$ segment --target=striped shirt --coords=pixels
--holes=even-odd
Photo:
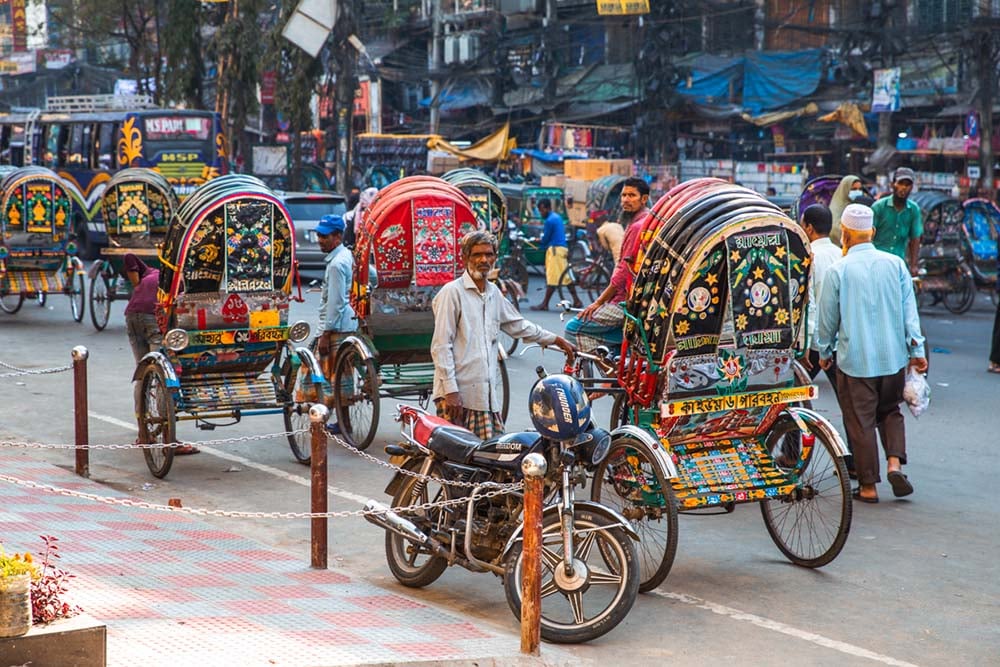
[[[859,378],[879,377],[894,374],[907,365],[910,358],[924,358],[924,339],[920,332],[920,325],[911,277],[904,261],[891,254],[878,250],[870,243],[863,243],[850,248],[846,256],[832,265],[826,276],[820,297],[816,341],[821,358],[830,358],[836,349],[838,367],[847,375]]]

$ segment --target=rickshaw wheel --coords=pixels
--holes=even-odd
[[[656,458],[645,443],[631,436],[626,436],[614,440],[607,455],[594,472],[590,498],[625,515],[641,538],[636,547],[639,565],[639,592],[647,592],[659,586],[667,577],[675,557],[678,539],[678,514],[673,490]]]
[[[323,402],[323,384],[314,385],[308,381],[308,371],[303,372],[303,365],[297,371],[288,357],[283,363],[281,372],[285,391],[288,395],[284,411],[284,422],[286,431],[290,432],[306,429],[305,433],[290,434],[287,436],[291,451],[298,462],[307,465],[311,463],[311,421],[308,413],[312,405]]]
[[[335,408],[341,434],[349,444],[359,450],[365,450],[374,439],[378,426],[380,405],[379,400],[379,378],[376,366],[372,359],[364,359],[356,348],[352,346],[339,352],[335,366],[333,390],[335,399]]]
[[[107,274],[105,270],[101,270],[98,274],[92,277],[91,281],[89,297],[90,305],[90,314],[93,325],[97,331],[101,331],[105,329],[108,323],[110,315],[111,293],[110,283]]]
[[[166,385],[163,371],[155,365],[147,365],[144,370],[141,379],[141,389],[139,411],[139,437],[141,444],[176,443],[176,417],[173,397]],[[143,454],[148,468],[155,477],[164,478],[168,473],[174,460],[174,447],[164,447],[162,448],[143,448]]]
[[[83,271],[74,271],[70,284],[70,289],[68,293],[74,322],[82,322],[85,312],[86,288]]]
[[[501,419],[505,424],[509,413],[510,393],[510,385],[508,372],[505,361],[502,357],[499,361],[499,366],[501,377]]]
[[[14,314],[18,312],[22,306],[25,299],[24,293],[19,293],[17,294],[11,294],[0,296],[0,309],[9,314]]]
[[[798,487],[790,497],[765,500],[760,503],[763,519],[768,532],[780,551],[794,564],[813,568],[822,566],[832,561],[843,548],[849,532],[853,508],[847,468],[822,429],[814,428],[815,442],[808,460],[802,461],[794,451],[790,457],[795,460],[795,467],[786,469],[779,464],[782,459],[788,459],[790,437],[800,447],[799,428],[789,416],[781,416],[768,432],[765,444],[777,466],[791,475],[798,475]]]
[[[945,307],[948,311],[954,314],[961,314],[966,312],[971,308],[975,301],[976,291],[975,285],[972,277],[960,269],[956,270],[960,271],[961,277],[955,289],[944,294],[942,300]]]

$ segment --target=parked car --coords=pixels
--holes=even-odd
[[[344,215],[347,209],[344,195],[331,192],[290,192],[278,191],[279,195],[282,199],[292,219],[295,231],[296,253],[300,273],[304,282],[312,280],[322,280],[324,269],[324,255],[319,247],[315,232],[319,220],[323,215],[332,214]]]

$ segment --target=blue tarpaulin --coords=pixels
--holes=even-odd
[[[489,82],[481,79],[466,79],[464,80],[453,80],[446,85],[438,96],[438,108],[443,111],[455,111],[475,106],[488,105],[492,96],[492,87]],[[432,97],[426,97],[419,102],[421,107],[430,107],[432,103]]]
[[[686,80],[679,84],[678,91],[698,104],[709,105],[742,100],[743,110],[755,115],[767,110],[781,108],[813,93],[819,85],[822,69],[822,51],[818,49],[792,52],[769,52],[749,51],[740,56],[726,57],[709,54],[693,54],[678,63],[691,69],[690,87]]]

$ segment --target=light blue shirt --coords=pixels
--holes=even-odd
[[[324,259],[326,266],[320,301],[320,331],[352,332],[357,330],[356,314],[349,302],[349,290],[351,285],[353,269],[353,257],[350,250],[342,244],[328,253]]]
[[[892,375],[907,365],[910,358],[924,357],[924,339],[920,332],[920,326],[910,273],[904,261],[893,254],[878,250],[870,243],[863,243],[850,248],[846,256],[832,265],[827,273],[820,297],[816,340],[821,359],[830,358],[836,349],[838,367],[848,376],[864,378]]]

